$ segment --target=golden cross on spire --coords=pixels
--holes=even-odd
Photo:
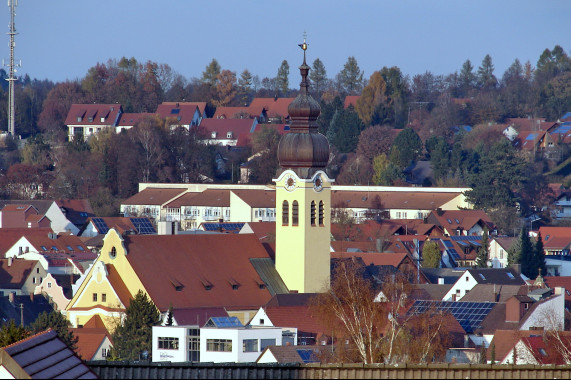
[[[308,44],[306,43],[306,39],[307,35],[305,31],[304,32],[304,39],[303,43],[298,45],[299,46],[300,46],[304,53],[304,64],[305,62],[305,57],[306,59],[305,52],[307,50]]]

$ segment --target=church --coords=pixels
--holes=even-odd
[[[328,177],[325,170],[329,159],[329,144],[325,136],[318,132],[317,119],[320,113],[320,105],[310,96],[308,75],[310,68],[306,62],[306,41],[301,46],[305,55],[300,69],[301,77],[300,92],[288,109],[291,120],[291,131],[282,137],[278,149],[279,169],[275,179],[277,216],[275,249],[261,243],[254,234],[186,235],[122,235],[112,228],[106,235],[99,257],[76,285],[76,291],[65,312],[73,327],[93,326],[94,321],[112,331],[120,322],[120,318],[138,291],[145,292],[164,316],[170,308],[179,310],[224,308],[230,316],[237,316],[244,324],[276,294],[324,292],[329,288],[330,274],[331,185],[334,181]]]

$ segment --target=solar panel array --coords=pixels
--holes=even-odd
[[[477,328],[481,327],[482,322],[496,304],[491,302],[465,302],[443,301],[435,301],[421,300],[415,302],[408,313],[415,315],[419,315],[431,309],[435,309],[441,311],[450,312],[459,323],[464,330],[468,333],[473,333]]]
[[[103,219],[104,218],[92,218],[92,222],[95,226],[99,233],[100,234],[107,234],[108,230],[109,232],[109,228],[108,226]]]
[[[445,247],[447,253],[456,261],[462,260],[459,254],[455,249],[453,245],[449,240],[445,239],[432,239],[435,240],[441,240],[443,243]]]
[[[156,231],[153,225],[148,218],[130,218],[131,221],[134,226],[139,234],[145,235],[148,234],[156,234]]]
[[[319,362],[313,353],[312,349],[296,349],[297,352],[304,363],[310,363]]]
[[[203,223],[202,225],[205,231],[220,231],[218,230],[233,231],[238,232],[241,230],[245,223]]]
[[[222,328],[233,327],[243,327],[242,323],[240,321],[237,317],[211,317],[210,320],[214,325],[216,327]]]

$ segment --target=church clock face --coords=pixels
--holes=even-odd
[[[293,191],[295,189],[296,185],[296,179],[294,175],[290,174],[285,177],[284,185],[285,189],[289,191]]]
[[[323,189],[323,182],[320,174],[318,174],[314,179],[313,183],[315,192],[316,191],[319,192]]]

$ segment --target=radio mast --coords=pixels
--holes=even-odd
[[[16,33],[15,24],[15,11],[18,0],[8,0],[8,6],[10,9],[11,18],[9,27],[10,45],[10,61],[8,65],[4,65],[9,67],[9,75],[6,79],[9,83],[9,91],[8,114],[8,132],[13,136],[15,136],[15,91],[14,89],[17,78],[15,75],[15,68],[21,66],[21,64],[15,64],[14,59],[15,37]]]

